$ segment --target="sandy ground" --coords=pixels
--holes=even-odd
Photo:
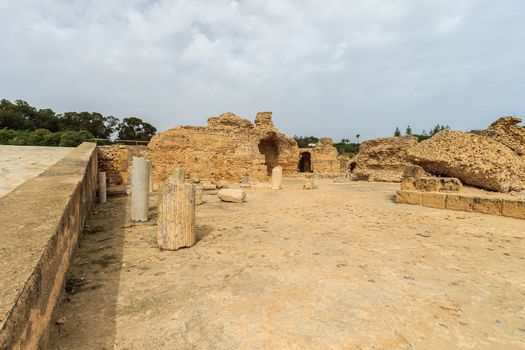
[[[298,181],[288,182],[284,191],[250,190],[245,204],[222,203],[214,196],[205,196],[206,204],[197,207],[198,241],[194,247],[174,252],[160,251],[156,245],[155,207],[151,213],[153,221],[131,227],[126,218],[127,197],[110,197],[108,203],[97,206],[82,237],[69,274],[68,286],[58,317],[62,324],[55,326],[50,349],[525,349],[525,220],[396,204],[391,200],[398,184],[363,183],[335,184],[323,179],[318,190],[304,191]]]
[[[0,145],[0,198],[13,190],[18,186],[41,173],[52,165],[57,162],[74,148],[58,147],[21,146]]]

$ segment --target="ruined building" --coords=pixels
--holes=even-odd
[[[340,161],[338,158],[338,153],[336,149],[333,145],[332,139],[328,138],[320,138],[314,148],[300,148],[299,153],[298,172],[336,173],[343,172],[347,169],[340,169]]]
[[[356,158],[356,165],[353,173],[358,180],[379,181],[401,181],[405,169],[412,165],[418,165],[431,175],[457,178],[466,185],[503,193],[525,191],[525,127],[518,125],[522,119],[511,116],[499,118],[486,129],[474,132],[469,132],[446,130],[440,131],[427,140],[420,142],[415,138],[411,136],[383,138],[363,142]]]
[[[279,131],[273,124],[271,112],[262,112],[257,114],[255,124],[232,113],[225,113],[208,119],[207,126],[180,126],[158,134],[151,139],[146,157],[151,160],[154,182],[162,181],[170,175],[174,167],[185,167],[187,176],[208,179],[238,181],[247,174],[252,181],[267,181],[273,167],[282,166],[284,176],[291,176],[303,172],[328,173],[340,173],[340,163],[336,149],[329,138],[321,138],[314,148],[299,149],[295,140]],[[106,150],[101,158],[107,159],[110,151]],[[126,173],[127,169],[117,169],[121,173]],[[128,162],[117,162],[113,164],[128,164]]]

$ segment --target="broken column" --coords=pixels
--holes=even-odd
[[[245,201],[246,199],[246,192],[240,189],[222,189],[218,192],[218,196],[221,201],[228,202],[232,202],[241,203]]]
[[[178,168],[174,168],[173,172],[173,176],[175,180],[176,183],[184,183],[185,179],[185,170],[182,168],[176,167]]]
[[[251,187],[250,183],[249,182],[249,176],[246,175],[242,177],[242,182],[240,186],[242,188],[247,188]]]
[[[132,163],[131,186],[131,221],[148,221],[149,199],[149,191],[150,165],[149,161],[143,158],[133,157]]]
[[[202,198],[203,194],[203,188],[199,186],[196,186],[195,189],[195,205],[201,205],[203,202]]]
[[[99,172],[98,175],[98,179],[99,199],[99,203],[105,203],[107,202],[106,191],[106,172]]]
[[[149,186],[149,190],[150,194],[153,193],[154,189],[153,191],[153,179],[152,172],[153,174],[151,163],[150,164],[150,169]]]
[[[169,250],[177,250],[184,247],[189,247],[195,244],[195,188],[193,185],[184,183],[184,170],[179,168],[167,180],[161,189],[159,206],[158,211],[158,237],[157,242],[160,249]]]
[[[281,188],[282,183],[283,171],[281,166],[277,166],[272,169],[272,171],[271,182],[273,191],[274,190],[277,190]]]

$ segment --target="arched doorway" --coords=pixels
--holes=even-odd
[[[264,155],[265,159],[265,163],[267,170],[267,174],[270,176],[272,172],[272,169],[278,165],[278,148],[277,143],[275,137],[271,136],[260,141],[258,146],[260,153]]]
[[[310,152],[301,152],[298,164],[298,168],[299,172],[312,172],[311,160],[311,156]]]
[[[349,172],[352,173],[355,168],[356,168],[357,164],[356,162],[351,162],[349,166]]]

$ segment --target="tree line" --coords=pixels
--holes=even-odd
[[[357,143],[352,143],[348,138],[344,138],[339,142],[333,144],[337,150],[339,154],[342,154],[351,157],[355,155],[359,152],[359,141],[360,134],[356,134]],[[299,148],[306,148],[311,147],[319,141],[319,138],[312,136],[294,136]]]
[[[431,128],[429,134],[424,128],[420,134],[414,134],[411,127],[407,126],[405,133],[406,136],[413,136],[417,137],[419,141],[421,141],[429,138],[438,132],[444,130],[450,130],[450,127],[448,125],[444,126],[444,125],[437,124],[437,125],[432,128]],[[402,135],[401,131],[400,130],[397,126],[394,132],[394,137],[401,137]]]
[[[97,112],[66,112],[59,115],[50,108],[40,109],[33,107],[23,100],[17,100],[13,102],[3,98],[0,102],[0,144],[29,145],[56,146],[75,146],[81,143],[95,138],[104,139],[109,139],[116,134],[118,139],[142,141],[148,141],[156,132],[156,128],[150,124],[137,117],[130,117],[120,120],[113,116],[105,116]]]

